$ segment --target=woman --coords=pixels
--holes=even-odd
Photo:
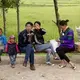
[[[3,32],[1,28],[0,29],[0,63],[1,61],[1,56],[3,52],[7,42],[6,38],[3,34]]]
[[[44,37],[42,36],[46,34],[46,31],[42,28],[41,27],[41,23],[38,21],[37,20],[34,24],[34,33],[35,43],[35,47],[36,51],[46,51],[47,53],[46,60],[46,64],[51,65],[50,58],[51,53],[55,58],[56,59],[58,59],[55,53],[54,52],[52,45],[49,43],[45,43],[44,41]]]
[[[67,24],[69,20],[61,20],[59,23],[60,27],[62,31],[61,34],[60,39],[59,43],[60,41],[60,45],[56,50],[56,51],[58,54],[62,62],[61,63],[60,68],[66,67],[66,62],[70,64],[73,69],[77,68],[75,66],[66,55],[67,52],[70,52],[75,50],[74,38],[74,34],[73,30],[69,28]]]

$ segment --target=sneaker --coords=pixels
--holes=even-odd
[[[47,65],[52,65],[52,63],[50,62],[46,62]]]
[[[35,70],[35,68],[34,64],[30,64],[30,68],[31,70]]]
[[[24,61],[23,64],[24,67],[27,67],[27,62]]]

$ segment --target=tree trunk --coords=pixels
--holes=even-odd
[[[6,35],[6,21],[5,10],[4,6],[2,7],[3,15],[3,23],[4,35]]]
[[[17,31],[19,35],[20,29],[20,23],[19,12],[19,0],[17,0],[17,29],[19,31]]]
[[[58,5],[57,0],[53,0],[54,4],[55,11],[56,19],[56,23],[58,27],[59,33],[60,35],[60,31],[59,22],[60,19],[59,18],[58,8]]]

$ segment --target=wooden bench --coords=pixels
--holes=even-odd
[[[80,52],[80,42],[76,42],[75,45],[75,51],[69,52],[72,53]],[[37,53],[46,53],[46,51],[35,51],[35,55]],[[2,53],[7,53],[5,51]],[[19,53],[23,53],[25,52],[21,52]]]

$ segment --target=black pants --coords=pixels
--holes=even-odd
[[[60,47],[57,48],[56,51],[58,54],[61,60],[66,60],[69,64],[70,60],[66,55],[67,52],[70,52],[75,50],[75,48],[70,48],[72,49],[69,48],[60,46]]]

